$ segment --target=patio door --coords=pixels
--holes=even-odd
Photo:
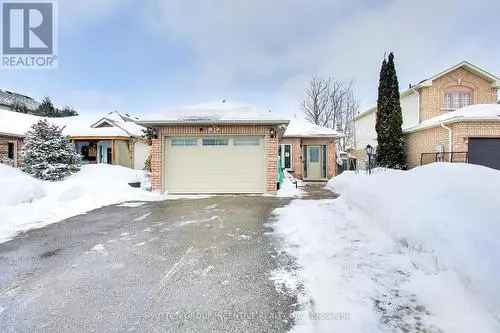
[[[307,178],[314,180],[318,179],[318,180],[323,178],[322,175],[321,151],[321,146],[307,146]]]
[[[111,164],[112,162],[112,158],[110,152],[111,152],[111,148],[110,141],[99,141],[97,144],[97,163]]]

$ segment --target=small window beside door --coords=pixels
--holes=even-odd
[[[13,142],[8,142],[8,159],[14,159],[15,155],[15,146]]]

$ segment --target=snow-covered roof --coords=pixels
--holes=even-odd
[[[210,103],[180,107],[165,113],[156,115],[149,115],[142,118],[138,123],[144,125],[153,126],[155,125],[198,124],[287,124],[288,120],[283,119],[283,117],[269,111],[265,113],[256,107],[251,105],[239,104],[224,102]]]
[[[97,128],[101,126],[102,124],[107,123],[113,126],[115,126],[123,130],[132,136],[139,136],[143,135],[144,127],[134,122],[140,118],[131,116],[127,114],[122,114],[116,111],[113,111],[108,113],[92,125],[92,127]]]
[[[341,137],[342,134],[330,128],[319,126],[311,123],[304,120],[292,119],[288,125],[283,137]]]
[[[0,110],[0,135],[6,135],[10,136],[23,137],[32,125],[45,118],[50,123],[63,127],[63,133],[69,136],[76,137],[123,137],[138,136],[142,135],[142,127],[132,122],[128,122],[122,119],[122,121],[113,122],[110,127],[93,127],[96,117],[80,116],[56,118],[41,117],[29,114],[25,114],[6,110]],[[101,116],[99,119],[105,118]]]
[[[450,112],[428,119],[415,126],[404,129],[405,132],[413,132],[418,130],[440,126],[442,124],[447,124],[456,122],[475,121],[500,121],[500,104],[475,104]]]

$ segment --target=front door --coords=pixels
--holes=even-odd
[[[319,179],[318,180],[322,178],[321,167],[321,146],[307,146],[307,179],[315,180]]]

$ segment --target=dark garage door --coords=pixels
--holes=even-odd
[[[481,165],[489,167],[500,170],[500,138],[469,138],[469,163]]]

